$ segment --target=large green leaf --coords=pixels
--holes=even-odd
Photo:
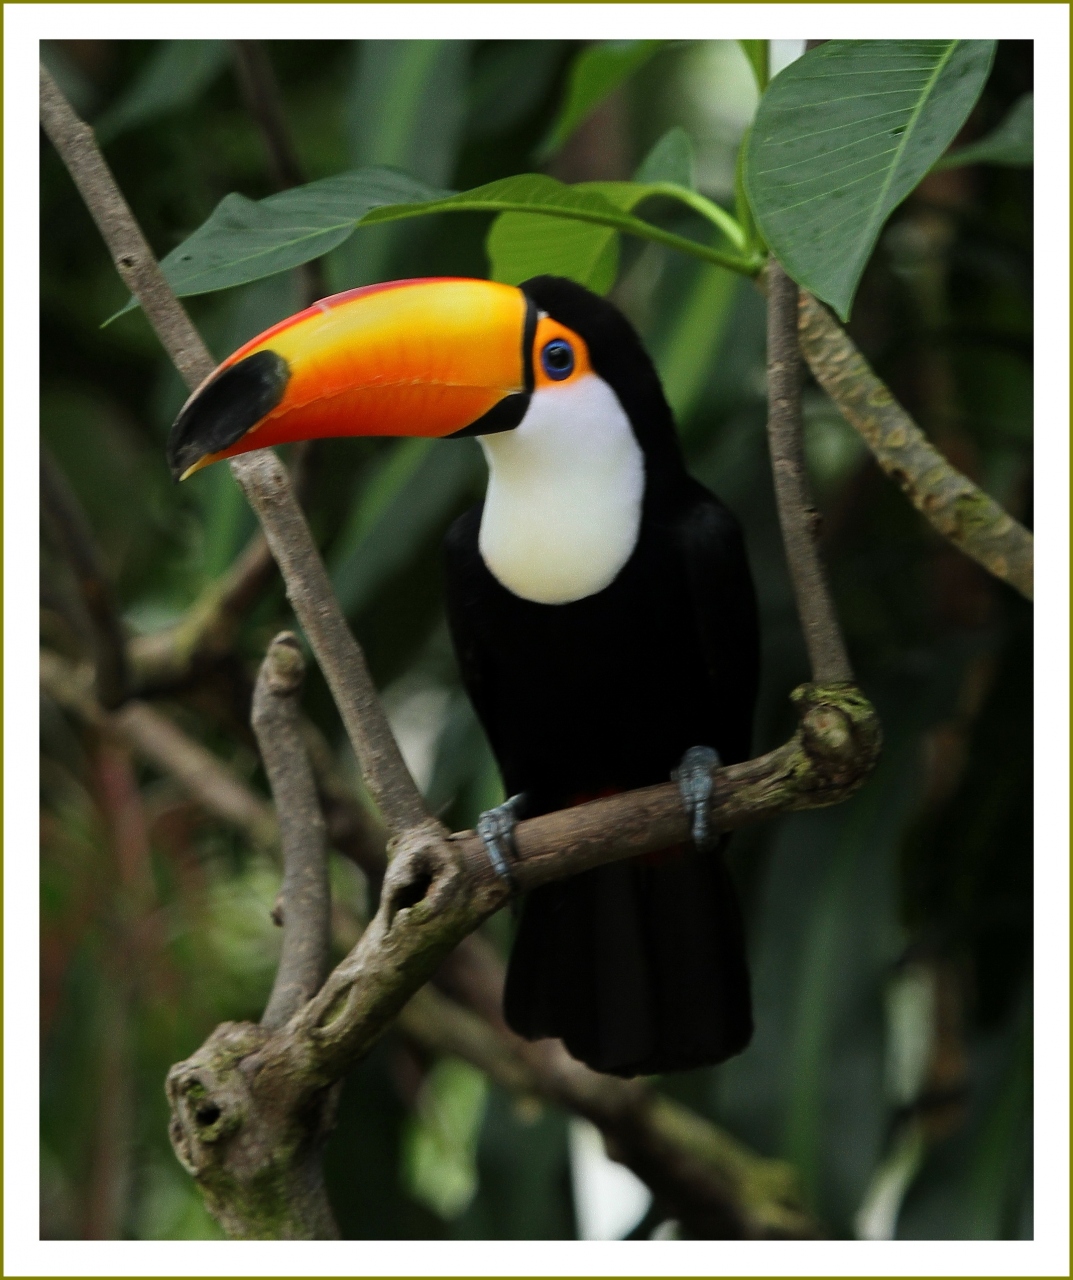
[[[664,42],[657,40],[606,41],[590,46],[579,55],[572,67],[564,101],[556,118],[536,154],[536,159],[544,162],[560,149],[574,131],[595,108],[615,89],[651,58]]]
[[[761,102],[749,140],[744,179],[755,217],[767,243],[791,276],[829,304],[846,320],[860,276],[889,213],[905,198],[949,146],[981,93],[994,55],[995,41],[831,41],[797,59],[772,81]]]
[[[390,169],[369,168],[346,172],[256,201],[237,194],[226,195],[206,222],[160,262],[164,273],[177,296],[197,295],[244,284],[290,269],[321,256],[347,239],[365,214],[375,206],[405,200],[424,200],[444,194],[405,174]],[[133,298],[118,315],[138,305]]]
[[[514,212],[570,219],[631,234],[749,274],[755,273],[758,263],[736,251],[744,244],[741,229],[731,216],[704,197],[674,183],[592,183],[570,186],[540,174],[526,174],[504,179],[450,197],[372,208],[361,221],[366,225],[443,212]],[[644,198],[661,194],[690,205],[723,229],[735,247],[733,251],[719,249],[665,230],[632,215],[629,211]]]
[[[1013,106],[1003,121],[988,135],[976,142],[961,148],[943,157],[935,167],[940,169],[975,163],[986,163],[1018,167],[1033,165],[1033,93],[1025,93]]]

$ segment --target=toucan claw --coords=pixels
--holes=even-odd
[[[708,746],[699,745],[690,748],[685,752],[679,765],[672,773],[672,778],[678,785],[683,805],[690,819],[694,845],[702,851],[712,848],[719,837],[719,832],[710,819],[710,804],[713,791],[713,770],[722,766],[721,758],[716,750]]]
[[[519,888],[510,864],[516,857],[514,832],[524,801],[524,795],[520,794],[511,797],[502,804],[481,813],[475,829],[485,846],[491,865],[498,876],[506,882],[513,898],[518,894]]]

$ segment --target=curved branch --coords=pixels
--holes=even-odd
[[[773,256],[767,270],[768,304],[768,431],[777,504],[787,561],[814,680],[821,683],[851,682],[852,672],[816,544],[816,514],[809,497],[802,442],[800,395],[801,370],[797,336],[797,287]]]
[[[941,455],[870,367],[847,334],[823,304],[804,291],[799,300],[799,334],[802,351],[816,379],[868,445],[881,467],[901,488],[911,502],[944,538],[1027,598],[1033,599],[1034,540],[1032,534]]]
[[[329,967],[331,903],[328,875],[325,822],[319,806],[313,774],[300,732],[299,694],[304,674],[304,664],[297,639],[290,632],[281,632],[270,644],[255,686],[251,719],[275,802],[285,871],[280,895],[284,935],[280,962],[261,1024],[272,1031],[282,1025],[318,991]]]

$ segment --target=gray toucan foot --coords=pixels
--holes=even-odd
[[[511,797],[502,804],[480,814],[477,824],[477,833],[484,843],[491,865],[498,876],[506,882],[513,897],[519,890],[510,865],[516,854],[514,839],[514,831],[525,801],[524,793]]]
[[[719,753],[709,746],[700,745],[692,747],[685,752],[679,765],[672,773],[672,779],[677,782],[684,807],[690,819],[693,842],[698,849],[703,851],[714,846],[720,833],[710,819],[710,804],[713,791],[712,770],[723,765]]]

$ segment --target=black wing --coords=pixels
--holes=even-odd
[[[752,726],[759,679],[759,629],[756,597],[740,526],[731,511],[704,487],[694,482],[695,499],[673,523],[674,536],[686,571],[697,630],[720,713],[723,762],[730,763],[749,758],[751,752]]]

